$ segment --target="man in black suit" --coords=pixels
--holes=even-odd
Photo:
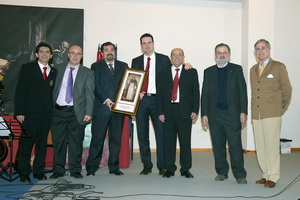
[[[48,178],[44,174],[46,150],[47,146],[47,138],[52,118],[53,106],[53,101],[52,92],[56,76],[56,69],[55,69],[49,65],[52,57],[52,50],[50,45],[44,42],[40,42],[36,48],[36,53],[37,61],[23,65],[20,73],[15,95],[15,111],[14,113],[17,119],[26,131],[28,137],[22,137],[20,140],[18,163],[18,168],[20,175],[20,181],[24,182],[26,181],[30,182],[29,175],[31,171],[30,161],[32,148],[35,143],[35,156],[32,170],[33,172],[33,177],[39,180],[44,180]]]
[[[191,136],[192,120],[196,118],[199,110],[199,102],[200,96],[197,69],[183,70],[184,54],[183,50],[179,48],[172,49],[171,55],[172,67],[164,68],[159,78],[157,90],[157,98],[158,102],[157,107],[157,111],[159,116],[159,120],[164,123],[164,155],[166,171],[163,176],[168,178],[174,175],[177,168],[175,164],[176,154],[176,149],[177,133],[179,138],[180,148],[180,160],[181,170],[180,168],[181,175],[187,178],[193,178],[193,176],[189,170],[192,166],[191,145]]]
[[[204,72],[204,76],[201,99],[201,108],[202,124],[205,130],[209,126],[214,151],[215,163],[215,169],[218,174],[215,179],[217,181],[223,181],[228,178],[229,165],[226,158],[226,141],[228,141],[232,171],[235,178],[239,184],[246,184],[246,171],[244,168],[244,162],[242,145],[241,140],[241,132],[242,124],[246,122],[247,118],[247,90],[242,68],[241,66],[229,62],[231,53],[228,45],[222,43],[215,46],[215,60],[217,64],[207,68]]]
[[[69,62],[57,66],[57,77],[53,92],[53,99],[55,103],[55,106],[51,128],[52,138],[54,150],[54,162],[53,169],[54,173],[49,177],[52,179],[63,177],[65,173],[65,166],[67,150],[68,149],[69,170],[73,178],[83,178],[81,172],[82,168],[81,164],[83,144],[86,124],[90,122],[92,118],[94,101],[94,71],[80,64],[82,57],[82,48],[74,44],[68,51]],[[71,98],[67,97],[70,95]]]
[[[172,65],[168,56],[158,53],[154,52],[154,43],[153,36],[148,33],[144,33],[140,38],[140,42],[143,55],[137,57],[132,60],[131,68],[136,69],[144,70],[148,71],[148,84],[143,84],[148,86],[145,86],[143,91],[140,95],[141,99],[136,117],[137,129],[137,134],[139,142],[140,154],[142,162],[144,166],[143,170],[139,173],[142,175],[146,175],[152,172],[153,164],[151,160],[150,144],[149,139],[149,117],[151,117],[154,129],[156,142],[157,166],[159,170],[159,174],[162,175],[164,172],[163,133],[163,127],[162,123],[158,118],[156,106],[156,88],[157,82],[162,70],[171,66]],[[149,62],[148,68],[146,67]]]
[[[87,176],[91,175],[95,175],[95,173],[99,168],[103,150],[103,146],[107,130],[108,128],[109,140],[109,156],[108,165],[110,174],[123,175],[123,173],[119,169],[119,155],[121,143],[122,128],[124,119],[123,114],[115,113],[111,112],[111,109],[114,104],[115,97],[117,93],[119,84],[123,74],[124,69],[128,67],[127,63],[115,60],[115,52],[116,48],[114,44],[110,42],[107,42],[101,45],[101,50],[104,60],[93,63],[91,68],[94,70],[95,80],[95,97],[93,118],[92,125],[92,137],[89,151],[89,155],[86,164]]]

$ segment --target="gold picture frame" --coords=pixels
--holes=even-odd
[[[113,106],[111,111],[130,115],[136,115],[137,109],[139,104],[140,98],[139,94],[140,94],[143,88],[144,82],[147,72],[145,71],[135,69],[127,68],[124,71],[118,90],[115,100],[115,105]]]

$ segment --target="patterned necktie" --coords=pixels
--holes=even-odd
[[[114,76],[114,71],[113,64],[110,63],[109,65],[108,63],[112,76]]]
[[[259,69],[259,77],[260,77],[265,67],[264,68],[264,63],[261,63],[261,65]]]
[[[176,69],[175,68],[176,72],[173,82],[172,98],[172,101],[176,101],[177,97],[178,87],[178,82],[179,80],[178,75],[178,71],[181,69]]]
[[[47,72],[47,67],[43,67],[43,71],[44,69],[43,74],[43,78],[46,82],[47,77],[47,73],[46,70]]]
[[[70,71],[69,71],[67,84],[66,93],[65,101],[69,104],[72,100],[72,96],[73,84],[73,77],[72,73],[75,68],[74,67],[70,67]]]
[[[151,58],[149,57],[148,56],[146,66],[146,70],[144,70],[148,72],[145,82],[143,90],[146,94],[148,90],[149,77],[149,73],[150,63]]]

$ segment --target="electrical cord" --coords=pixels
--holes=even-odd
[[[10,193],[10,195],[7,195],[7,198],[18,200],[31,200],[34,198],[40,200],[46,200],[59,199],[63,197],[68,198],[72,200],[100,200],[101,198],[106,199],[118,199],[131,197],[146,196],[171,197],[187,198],[210,199],[212,198],[217,199],[233,199],[237,198],[252,199],[256,198],[257,199],[268,199],[279,196],[285,192],[297,183],[300,179],[300,174],[293,180],[289,184],[276,194],[268,196],[245,196],[241,195],[237,196],[212,196],[190,195],[164,194],[149,194],[145,193],[137,194],[130,194],[114,196],[103,196],[103,192],[99,192],[92,190],[96,187],[92,185],[78,184],[73,184],[69,182],[62,178],[58,180],[55,184],[35,184],[38,185],[46,185],[46,187],[40,190],[34,190],[26,192],[22,191],[14,191],[14,194],[11,194],[11,192],[5,191],[0,191],[2,193]],[[75,194],[73,191],[86,191],[84,192]],[[45,192],[48,188],[51,192]],[[0,185],[3,186],[13,186],[11,185]]]
[[[173,197],[192,198],[211,199],[209,198],[220,199],[230,199],[239,198],[252,199],[256,198],[267,199],[275,197],[280,195],[281,194],[282,194],[290,188],[300,180],[300,174],[284,188],[279,192],[273,195],[267,196],[241,196],[243,195],[235,196],[210,196],[192,195],[184,195],[166,194],[132,194],[128,195],[112,196],[111,197],[105,196],[99,196],[102,198],[108,198],[106,199],[115,198],[124,198],[128,197],[145,196],[156,196]],[[300,200],[299,198],[298,200]]]

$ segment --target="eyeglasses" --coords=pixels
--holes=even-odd
[[[259,48],[255,48],[255,51],[260,51],[260,50],[264,51],[268,48],[265,46],[263,46]]]
[[[69,54],[74,55],[81,56],[83,54],[79,52],[69,52]]]
[[[229,54],[229,52],[216,52],[216,55],[225,55]]]

